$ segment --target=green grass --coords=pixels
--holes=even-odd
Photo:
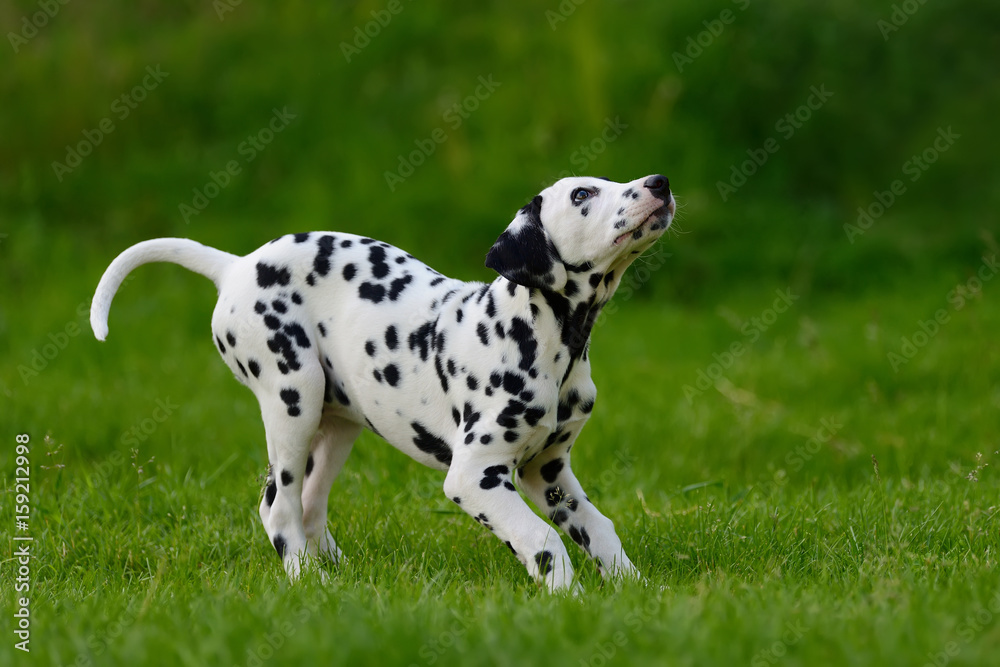
[[[976,275],[983,255],[999,255],[1000,170],[996,159],[1000,4],[990,0],[927,1],[887,38],[878,28],[900,0],[595,2],[410,3],[349,63],[339,49],[387,3],[242,2],[220,19],[212,2],[52,2],[60,9],[28,43],[6,52],[0,72],[0,344],[0,535],[12,545],[15,433],[31,433],[32,655],[14,650],[15,560],[0,556],[0,664],[129,665],[390,664],[691,665],[994,665],[1000,652],[1000,520],[1000,345],[1000,277],[966,293],[960,310],[949,295]],[[649,584],[605,585],[569,540],[583,592],[571,599],[540,592],[504,546],[442,496],[442,474],[423,469],[369,433],[362,436],[332,494],[329,522],[348,559],[322,585],[314,575],[290,586],[256,516],[266,452],[257,404],[222,365],[208,332],[215,291],[204,279],[172,266],[144,266],[121,290],[112,309],[109,342],[94,341],[84,314],[100,275],[117,252],[148,237],[185,236],[243,255],[279,234],[329,228],[386,239],[452,276],[491,279],[481,258],[517,209],[564,170],[622,180],[665,173],[681,205],[676,225],[689,233],[665,240],[666,261],[642,260],[591,341],[598,403],[574,453],[574,468],[594,502],[611,518]],[[177,208],[235,158],[242,171],[188,225]],[[779,136],[780,149],[725,202],[717,188],[752,151]],[[448,139],[392,192],[383,175],[442,126]],[[907,191],[852,244],[842,228],[902,178]],[[52,167],[107,117],[116,125],[79,167],[59,178]],[[285,107],[297,116],[251,163],[237,147]],[[158,64],[170,75],[123,119],[110,106]],[[894,369],[889,358],[941,308],[950,319],[907,363]],[[961,136],[916,182],[903,166],[931,146],[941,127]],[[835,93],[789,138],[775,124],[802,105],[815,85]],[[503,84],[456,128],[444,111],[474,92],[482,75]],[[780,289],[800,297],[751,343],[742,325],[767,315]],[[39,0],[16,0],[1,10],[7,35],[40,10]],[[725,9],[736,16],[706,47],[702,35]],[[699,38],[704,52],[681,70],[673,57]],[[584,160],[610,121],[629,127]],[[574,9],[553,27],[545,11]]]
[[[505,547],[442,496],[442,474],[422,468],[368,432],[362,436],[332,492],[330,525],[347,558],[324,585],[314,573],[289,585],[255,515],[266,454],[254,397],[229,376],[207,334],[214,290],[203,279],[171,266],[143,267],[115,299],[108,342],[99,345],[85,329],[25,385],[16,369],[70,321],[87,326],[73,311],[95,283],[103,259],[95,252],[80,284],[68,288],[65,276],[43,278],[36,293],[20,295],[5,368],[3,432],[32,434],[32,661],[41,664],[279,664],[311,660],[325,664],[432,665],[506,664],[853,665],[991,664],[1000,649],[997,421],[1000,393],[997,383],[1000,280],[985,283],[913,359],[894,373],[886,356],[939,308],[951,308],[946,295],[979,267],[914,276],[849,295],[794,286],[801,297],[750,345],[740,324],[762,315],[788,283],[746,283],[686,306],[665,298],[673,269],[670,260],[593,332],[592,355],[600,399],[575,451],[574,467],[593,500],[615,521],[626,548],[649,583],[605,584],[568,539],[584,592],[578,597],[553,596],[537,589]],[[683,390],[735,340],[748,346],[714,385],[689,401]],[[163,423],[145,422],[149,432],[133,451],[123,434],[152,417],[158,400],[177,406]],[[50,246],[56,264],[73,257],[74,243]],[[690,236],[666,240],[667,250],[684,256]],[[13,461],[4,455],[5,491],[10,492]],[[10,618],[15,601],[3,594],[3,618]],[[11,504],[4,502],[2,526],[12,526]],[[8,634],[0,661],[16,656]]]

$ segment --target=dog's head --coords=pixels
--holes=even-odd
[[[676,207],[666,177],[659,175],[652,175],[626,183],[618,183],[605,179],[586,177],[563,178],[544,190],[520,211],[487,254],[486,265],[514,283],[559,292],[566,286],[568,271],[603,271],[629,257],[629,262],[654,243],[670,225]]]

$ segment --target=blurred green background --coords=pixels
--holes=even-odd
[[[1000,6],[994,1],[14,2],[0,4],[0,425],[3,433],[31,432],[47,539],[50,626],[66,621],[66,644],[53,651],[67,662],[115,614],[113,597],[91,599],[92,586],[118,582],[127,596],[156,574],[156,558],[179,559],[178,572],[268,566],[261,578],[220,583],[251,596],[281,575],[256,524],[256,476],[266,463],[253,396],[219,362],[209,335],[213,289],[200,277],[171,266],[143,267],[119,292],[107,344],[93,341],[85,311],[106,264],[129,245],[153,237],[184,236],[242,255],[279,234],[340,229],[389,241],[451,276],[490,281],[483,256],[517,209],[542,188],[569,172],[621,180],[667,175],[680,207],[672,233],[649,259],[639,261],[615,302],[617,311],[593,332],[594,372],[601,396],[574,463],[586,489],[593,487],[645,572],[695,599],[699,610],[702,578],[721,572],[756,585],[784,567],[826,607],[873,553],[846,540],[842,520],[885,539],[886,526],[864,523],[879,510],[867,495],[875,454],[890,485],[891,519],[914,544],[874,569],[876,578],[908,563],[912,598],[929,600],[913,616],[863,607],[848,623],[812,616],[810,626],[835,633],[801,660],[815,664],[845,636],[859,644],[838,655],[882,665],[896,651],[915,650],[911,662],[950,638],[948,624],[969,595],[955,588],[954,598],[927,597],[944,581],[952,587],[969,558],[977,563],[975,591],[995,588],[1000,281],[972,282],[997,252],[1000,233]],[[439,479],[365,434],[345,473],[340,494],[383,500],[358,502],[338,524],[353,554],[388,548],[377,526],[389,499],[416,495],[443,513]],[[709,526],[714,509],[748,502],[753,484],[778,479],[779,500],[832,524],[812,553],[796,531],[818,530],[810,518],[771,550],[745,554],[770,515],[716,552]],[[779,636],[785,618],[799,618],[799,595],[765,590],[757,605],[722,584],[718,606],[744,616],[775,618],[778,630],[749,626],[707,612],[690,654],[749,662],[768,632]],[[428,564],[427,581],[450,569],[450,595],[482,582],[470,564],[495,547],[501,575],[528,586],[502,546],[481,535],[478,554],[451,557],[447,540],[410,545],[426,515],[405,515],[391,533]],[[146,480],[127,461],[108,477],[101,469],[118,451],[129,455],[127,431],[146,420],[162,397],[180,406],[140,441]],[[950,514],[942,533],[899,509],[932,501],[913,489],[945,480]],[[893,367],[891,355],[941,308],[952,318],[909,362]],[[94,522],[144,526],[129,548],[86,543]],[[386,591],[394,584],[395,551],[375,574],[348,570],[343,585]],[[799,299],[751,342],[744,328],[789,289]],[[749,350],[692,399],[697,380],[736,341]],[[200,504],[210,526],[193,537],[164,517]],[[62,509],[82,488],[113,490],[103,510]],[[637,462],[622,479],[601,484],[614,450],[626,448]],[[267,620],[234,624],[219,661],[241,654],[242,638]],[[162,628],[184,628],[190,610],[185,601],[164,601]],[[814,454],[790,459],[828,419],[841,424]],[[136,627],[122,653],[151,649],[149,626]],[[964,657],[987,655],[1000,644],[997,631]],[[455,517],[453,543],[469,546],[472,530]],[[889,630],[869,626],[872,614],[912,625]],[[413,597],[399,599],[394,624],[407,624]],[[837,519],[824,515],[830,495],[842,503]],[[969,486],[967,474],[981,472],[982,486]]]
[[[453,274],[488,279],[479,259],[518,207],[564,171],[628,180],[655,171],[667,174],[684,208],[678,225],[693,234],[675,247],[671,271],[654,279],[669,295],[690,300],[740,281],[795,276],[801,289],[871,290],[884,281],[932,271],[942,264],[976,262],[983,247],[978,231],[995,226],[999,197],[995,121],[999,98],[1000,13],[994,3],[972,0],[927,2],[885,39],[878,22],[892,18],[892,3],[839,0],[827,3],[668,2],[489,2],[476,5],[399,1],[400,14],[388,14],[387,3],[217,2],[66,3],[27,43],[6,46],[0,76],[0,201],[9,299],[37,289],[39,278],[22,246],[68,247],[81,274],[81,296],[113,253],[140,239],[169,235],[189,236],[243,254],[281,232],[314,228],[360,231],[394,242]],[[848,244],[842,226],[902,174],[903,163],[932,145],[939,127],[951,127],[961,137],[875,226],[862,243]],[[771,136],[781,148],[725,203],[716,186]],[[205,210],[186,223],[178,209],[233,159],[242,169]],[[384,176],[439,127],[448,139],[392,192]],[[249,164],[237,148],[266,125],[276,107],[296,116]],[[115,128],[61,181],[52,167],[108,117]],[[834,94],[787,140],[774,126],[806,102],[814,85]],[[456,128],[444,119],[448,108],[475,93],[481,75],[501,84]],[[142,82],[149,65],[168,75],[132,109],[114,102]],[[24,32],[22,19],[40,10],[35,2],[12,2],[0,9],[4,30]],[[600,137],[608,118],[628,126],[592,160],[578,150]],[[353,46],[363,28],[376,35],[347,62],[342,42]],[[372,11],[392,16],[385,28],[374,22]],[[678,66],[674,55],[703,52]]]

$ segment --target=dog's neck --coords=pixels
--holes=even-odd
[[[504,303],[505,311],[523,319],[536,327],[550,317],[554,317],[559,336],[551,340],[538,338],[539,357],[543,364],[553,363],[567,368],[561,373],[561,384],[566,381],[577,361],[581,359],[586,360],[590,336],[602,310],[617,289],[625,270],[634,261],[633,257],[607,267],[569,266],[567,285],[559,292],[520,285],[500,276],[490,284],[488,291],[498,303]]]

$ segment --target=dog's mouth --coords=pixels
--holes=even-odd
[[[650,231],[647,227],[651,227],[656,222],[668,217],[672,210],[672,199],[671,202],[662,205],[656,209],[638,225],[634,226],[614,239],[613,246],[619,246],[627,239],[635,235],[643,230]],[[641,234],[635,238],[641,238]]]

